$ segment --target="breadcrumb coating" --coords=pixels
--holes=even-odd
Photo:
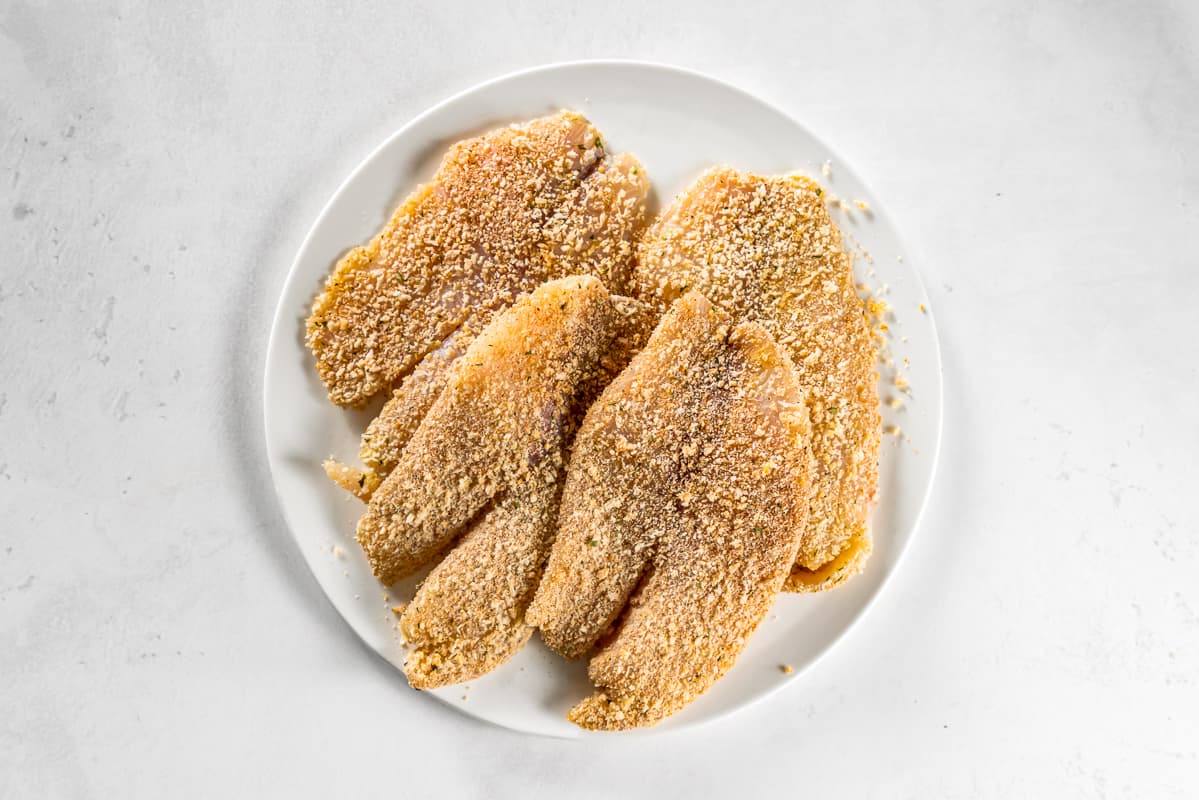
[[[566,454],[560,452],[553,482],[530,481],[509,487],[467,531],[461,540],[425,579],[400,624],[411,649],[404,669],[411,685],[424,689],[472,679],[500,665],[525,644],[533,628],[524,622],[525,610],[538,584],[555,530]],[[578,371],[579,380],[572,405],[564,421],[563,449],[595,397],[644,345],[650,333],[652,314],[644,305],[624,297],[610,296],[611,312],[597,322],[596,337],[610,339],[591,368]],[[579,309],[560,302],[557,294],[546,290],[530,299],[546,312],[540,320],[542,328],[572,326]],[[550,350],[545,356],[546,361],[556,357],[565,365],[570,355]],[[502,358],[491,349],[476,354],[481,358]]]
[[[368,426],[362,437],[360,457],[366,468],[360,469],[329,460],[323,464],[330,479],[364,501],[368,501],[379,484],[396,466],[406,445],[449,380],[460,356],[476,333],[464,328],[458,330],[442,347],[426,356],[418,367],[400,385],[375,419]],[[648,306],[630,298],[612,294],[611,299],[618,313],[616,339],[601,357],[596,379],[584,387],[583,394],[594,398],[647,340],[657,316]],[[471,322],[485,323],[491,316],[477,315]]]
[[[435,350],[426,355],[414,370],[404,378],[375,418],[369,424],[361,437],[359,455],[363,468],[346,465],[331,459],[324,462],[325,471],[333,481],[363,501],[368,501],[377,487],[398,463],[404,448],[447,383],[458,360],[470,343],[493,315],[481,313],[474,315]]]
[[[874,349],[862,301],[855,291],[851,262],[842,246],[841,234],[828,215],[821,186],[804,177],[763,177],[720,166],[704,174],[663,212],[638,245],[631,282],[635,296],[663,310],[686,291],[696,288],[739,320],[759,322],[790,354],[809,406],[816,470],[807,530],[786,588],[795,591],[818,591],[840,583],[860,570],[871,549],[867,519],[876,495],[881,422]]]
[[[452,145],[433,179],[410,194],[377,237],[341,258],[313,305],[305,341],[316,357],[317,370],[335,404],[354,406],[395,385],[429,352],[437,349],[476,314],[495,313],[546,280],[573,274],[593,274],[618,292],[624,286],[634,239],[642,230],[648,181],[633,156],[607,154],[600,133],[578,112],[565,112],[501,129]]]
[[[568,442],[592,399],[645,343],[652,315],[641,303],[609,294],[600,281],[592,276],[577,276],[546,283],[495,319],[467,349],[443,391],[414,434],[397,467],[375,493],[359,526],[359,539],[378,578],[388,584],[431,560],[460,533],[463,537],[427,577],[400,620],[411,650],[404,669],[414,688],[429,688],[475,678],[503,662],[525,643],[532,629],[524,621],[524,611],[537,585],[554,533]]]
[[[526,643],[533,629],[524,622],[524,612],[535,590],[554,535],[560,482],[534,484],[506,494],[488,509],[422,583],[414,599],[401,617],[401,631],[412,648],[405,659],[404,671],[412,688],[429,689],[477,678],[509,659]]]
[[[571,710],[568,718],[585,728],[612,730],[651,725],[690,703],[728,670],[779,593],[795,559],[807,514],[812,465],[807,412],[791,361],[761,326],[749,322],[733,328],[730,317],[693,291],[678,301],[658,326],[646,347],[604,392],[587,414],[574,445],[560,509],[558,532],[542,582],[526,616],[550,647],[569,658],[585,654],[626,613],[613,638],[591,662],[589,672],[598,691]]]
[[[576,387],[593,368],[611,340],[611,303],[604,285],[590,275],[548,282],[494,321],[468,348],[463,362],[414,435],[397,466],[375,492],[358,527],[358,537],[379,580],[389,584],[419,568],[458,534],[492,499],[507,488],[526,489],[555,480],[559,466],[567,416]]]

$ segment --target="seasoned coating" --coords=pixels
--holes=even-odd
[[[603,283],[591,276],[578,276],[546,283],[495,320],[469,347],[460,365],[403,452],[399,464],[375,492],[358,527],[358,537],[379,580],[389,584],[419,568],[461,532],[491,500],[505,490],[531,491],[533,485],[554,483],[561,462],[567,419],[577,388],[593,370],[612,339],[612,304]]]
[[[697,295],[679,303],[660,322],[645,349],[610,384],[590,410],[575,441],[564,501],[560,509],[560,529],[574,533],[554,547],[543,583],[527,616],[530,623],[539,627],[547,645],[569,659],[583,656],[615,620],[651,557],[651,543],[660,539],[674,519],[670,506],[682,456],[683,439],[693,422],[704,391],[701,370],[723,350],[728,321]]]
[[[749,323],[732,328],[728,317],[693,291],[677,303],[660,324],[646,347],[589,410],[576,440],[561,504],[558,534],[543,579],[526,617],[551,647],[570,658],[586,653],[626,610],[614,637],[590,663],[589,673],[598,691],[571,710],[568,718],[585,728],[612,730],[651,725],[689,704],[727,671],[779,593],[795,558],[807,511],[812,467],[806,407],[790,361],[760,325]]]
[[[526,643],[533,630],[524,620],[524,612],[537,586],[554,534],[561,481],[555,481],[504,495],[470,529],[448,555],[430,573],[401,617],[401,629],[411,649],[405,659],[404,671],[412,688],[427,689],[474,679],[506,661]]]
[[[499,496],[428,576],[401,618],[401,627],[412,648],[404,665],[410,684],[417,688],[430,688],[473,678],[504,662],[526,642],[533,629],[524,622],[525,610],[536,588],[555,531],[566,446],[584,412],[605,385],[646,342],[651,314],[643,305],[625,298],[611,296],[591,277],[549,283],[505,314],[483,334],[485,345],[469,350],[462,364],[507,384],[504,409],[462,407],[465,415],[455,421],[465,425],[487,425],[495,410],[509,412],[507,439],[493,438],[492,457],[500,461],[537,452],[536,463],[516,481],[506,483]],[[533,444],[520,428],[528,425],[532,415],[558,420],[550,429],[560,434]],[[444,403],[440,400],[407,452],[413,453],[428,443],[422,431],[435,423]],[[442,481],[459,481],[464,474],[452,464],[443,466]],[[513,347],[504,351],[497,338],[519,336]],[[503,361],[516,361],[515,370],[505,373]],[[492,405],[502,393],[491,393],[485,401]],[[545,432],[545,424],[531,427]]]
[[[470,328],[460,328],[442,347],[426,356],[418,367],[401,384],[361,437],[360,457],[366,468],[359,469],[330,460],[323,464],[330,478],[360,499],[368,501],[376,488],[398,463],[405,447],[450,378],[461,354],[477,334]],[[593,380],[583,387],[583,394],[594,399],[607,383],[621,371],[633,354],[641,348],[651,333],[656,316],[648,306],[630,298],[612,294],[611,299],[617,312],[615,340],[603,354]],[[484,323],[491,318],[476,314],[471,323]]]
[[[593,274],[617,292],[625,285],[633,240],[643,227],[648,181],[633,157],[608,155],[598,131],[579,113],[566,111],[453,144],[431,182],[413,191],[374,240],[342,257],[314,303],[305,338],[333,403],[356,406],[405,377],[425,354],[436,349],[475,315],[496,312],[548,279],[575,274]]]
[[[494,315],[476,314],[469,327],[461,327],[439,348],[428,354],[396,390],[363,434],[359,455],[366,467],[359,469],[331,460],[325,462],[324,467],[331,480],[361,500],[366,502],[399,461],[400,455],[449,380],[468,344],[475,340],[475,326],[485,325]],[[588,389],[594,398],[618,373],[649,338],[657,316],[649,307],[630,297],[611,295],[616,311],[616,340],[599,360],[598,383]]]
[[[639,243],[631,282],[635,296],[663,310],[688,289],[698,289],[737,319],[759,322],[790,353],[809,406],[816,468],[812,505],[803,542],[787,588],[796,591],[816,591],[836,585],[859,571],[871,549],[867,521],[876,493],[881,426],[874,349],[863,303],[855,291],[851,263],[842,246],[840,233],[828,215],[820,186],[804,177],[763,177],[720,167],[705,173],[664,211]]]
[[[368,501],[377,487],[398,463],[404,448],[447,383],[458,360],[480,330],[494,315],[481,313],[473,316],[467,323],[452,334],[440,347],[426,355],[412,372],[407,375],[365,430],[361,438],[359,456],[364,465],[361,469],[331,460],[324,462],[324,468],[330,478],[363,501]]]

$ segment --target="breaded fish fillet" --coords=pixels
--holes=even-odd
[[[376,491],[358,527],[358,537],[378,578],[388,584],[418,569],[456,536],[491,500],[504,491],[551,483],[557,476],[568,414],[580,383],[593,371],[612,337],[612,303],[602,283],[591,276],[582,276],[546,283],[491,324],[468,348],[462,368],[457,370],[407,445],[397,467]]]
[[[362,434],[359,455],[364,467],[360,469],[329,459],[323,464],[327,474],[335,482],[364,501],[368,501],[377,487],[398,463],[404,448],[447,383],[460,357],[479,332],[491,318],[492,314],[476,314],[437,348],[425,356],[413,371],[406,376]]]
[[[469,679],[496,667],[524,644],[532,630],[524,622],[524,611],[538,582],[553,537],[567,445],[586,407],[648,337],[650,313],[640,303],[611,295],[593,276],[577,276],[546,283],[493,321],[471,345],[401,457],[400,463],[375,493],[357,533],[378,578],[389,584],[430,560],[460,533],[465,535],[427,577],[400,621],[412,649],[404,666],[410,683],[420,689]]]
[[[533,629],[524,622],[524,613],[536,588],[554,535],[561,481],[535,483],[503,495],[478,520],[427,577],[401,617],[401,630],[411,648],[403,665],[409,684],[416,689],[428,689],[470,680],[488,672],[509,659],[528,641]]]
[[[362,500],[369,501],[371,494],[397,464],[407,443],[449,380],[467,346],[478,333],[472,329],[461,328],[437,350],[427,355],[413,372],[403,380],[379,414],[368,426],[362,437],[360,455],[366,469],[359,469],[328,460],[324,465],[329,477]],[[617,338],[601,358],[601,370],[597,373],[598,383],[585,389],[593,399],[622,368],[648,338],[657,317],[649,307],[630,298],[612,294],[611,299],[619,313]],[[471,322],[481,324],[489,320],[490,316],[476,315]]]
[[[836,585],[859,571],[870,551],[867,518],[876,494],[881,426],[874,346],[862,301],[855,291],[852,266],[817,184],[803,177],[763,177],[720,167],[705,173],[664,211],[638,244],[631,282],[635,296],[663,310],[687,290],[696,288],[739,320],[759,322],[789,352],[809,406],[816,470],[807,529],[787,589],[813,592]]]
[[[726,672],[781,590],[797,553],[807,514],[812,466],[806,408],[790,361],[761,326],[749,322],[733,328],[729,317],[694,291],[677,302],[657,327],[647,346],[609,386],[587,414],[575,442],[559,514],[558,534],[545,573],[526,617],[551,648],[570,658],[587,653],[628,608],[615,636],[591,662],[589,673],[598,691],[571,710],[569,718],[585,728],[620,729],[653,724],[691,702]]]
[[[336,266],[308,319],[306,340],[333,403],[356,406],[396,384],[427,354],[438,349],[460,328],[480,330],[470,319],[496,312],[548,279],[575,274],[593,274],[615,291],[623,290],[633,241],[644,224],[644,202],[648,187],[644,172],[630,155],[609,156],[598,131],[579,113],[566,111],[453,144],[433,179],[410,194],[381,232],[366,245],[350,251]],[[412,427],[400,427],[398,435],[410,434]]]

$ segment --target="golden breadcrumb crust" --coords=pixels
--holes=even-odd
[[[520,293],[529,291],[548,279],[574,274],[593,274],[618,291],[624,285],[633,239],[642,228],[648,181],[633,157],[608,155],[598,131],[579,113],[566,111],[453,144],[433,179],[410,194],[377,237],[341,258],[314,303],[305,336],[332,402],[357,406],[399,381],[428,353],[436,349],[475,315],[510,305]]]
[[[637,248],[631,282],[635,296],[663,309],[689,289],[698,289],[737,319],[759,322],[789,352],[807,400],[812,427],[816,471],[807,530],[787,588],[794,591],[818,591],[840,583],[860,570],[870,550],[867,518],[876,496],[881,423],[874,347],[863,304],[855,289],[851,263],[842,246],[841,234],[828,215],[821,187],[805,177],[761,177],[720,166],[704,174],[672,203],[649,228]]]
[[[709,688],[730,666],[783,587],[804,531],[812,469],[807,412],[791,363],[762,327],[750,322],[733,328],[729,317],[694,291],[676,303],[656,329],[647,346],[609,386],[587,414],[576,440],[563,494],[556,543],[526,620],[540,628],[545,643],[569,658],[587,653],[624,613],[614,637],[591,662],[589,673],[598,691],[571,710],[569,718],[585,728],[618,729],[650,725],[680,709]]]
[[[359,539],[378,578],[388,584],[432,560],[460,534],[461,539],[430,573],[401,617],[401,627],[412,648],[404,668],[413,687],[429,688],[477,677],[506,660],[526,641],[532,629],[524,623],[524,611],[538,583],[554,532],[567,445],[586,407],[647,337],[650,314],[639,302],[611,296],[599,280],[589,275],[549,281],[494,319],[472,343],[406,447],[397,466],[375,492],[358,529]]]

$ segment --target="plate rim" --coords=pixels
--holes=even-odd
[[[278,457],[271,442],[271,368],[277,358],[285,299],[318,230],[349,185],[392,143],[429,117],[460,100],[506,82],[536,74],[579,68],[632,67],[668,72],[709,83],[770,109],[822,145],[825,141],[794,116],[771,101],[738,85],[693,68],[644,59],[605,58],[558,61],[514,70],[471,85],[450,94],[416,114],[370,149],[337,185],[310,224],[292,258],[275,303],[261,369],[263,430],[265,454],[274,496],[290,538],[323,600],[333,609],[371,654],[399,673],[403,671],[383,655],[333,601],[304,552],[288,507],[283,501],[274,464]],[[824,660],[871,611],[900,571],[924,522],[939,470],[944,431],[944,364],[939,333],[924,279],[916,263],[907,264],[923,297],[935,359],[937,413],[929,476],[905,540],[900,543],[891,565],[861,605],[849,615],[848,621],[817,654],[780,682],[767,686],[762,692],[738,704],[715,711],[700,719],[689,719],[667,727],[656,726],[627,733],[638,735],[662,735],[710,724],[759,703],[790,686]],[[891,233],[905,253],[912,254],[906,237],[893,220],[889,207],[842,153],[824,146],[836,154],[839,169],[868,189],[889,221]],[[444,705],[477,720],[522,734],[558,738],[550,734],[516,727],[471,712],[431,692],[423,692]],[[580,739],[597,735],[582,730]]]

